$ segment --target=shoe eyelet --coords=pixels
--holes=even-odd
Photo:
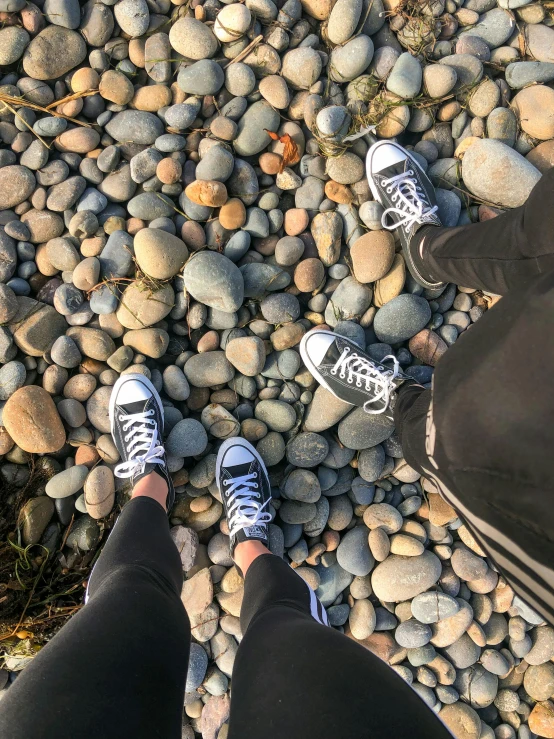
[[[331,371],[330,369],[330,374],[335,375],[336,375],[336,371],[337,370],[333,369]]]

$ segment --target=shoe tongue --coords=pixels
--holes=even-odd
[[[376,175],[382,178],[387,179],[405,172],[409,169],[409,159],[405,159],[396,162],[379,171]]]
[[[334,365],[338,361],[341,356],[344,347],[338,338],[331,343],[325,355],[321,364],[330,364]]]
[[[127,415],[131,415],[145,412],[147,409],[147,403],[143,400],[128,403],[121,407]]]
[[[251,470],[251,463],[245,463],[237,465],[226,467],[228,473],[230,478],[236,478],[241,477],[245,475],[250,474]]]

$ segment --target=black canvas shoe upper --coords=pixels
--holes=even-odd
[[[167,468],[165,450],[162,440],[162,435],[164,424],[163,406],[155,389],[148,379],[138,374],[128,374],[121,377],[113,388],[110,406],[111,429],[113,438],[122,460],[114,469],[115,476],[130,479],[133,486],[141,479],[152,472],[156,472],[167,482],[168,488],[167,511],[173,506],[175,496],[173,483]],[[138,389],[138,399],[133,399],[133,389]],[[125,384],[127,392],[121,393]],[[118,402],[124,396],[126,401]]]
[[[444,284],[423,275],[417,265],[422,259],[414,259],[414,250],[418,246],[412,243],[412,237],[424,225],[442,226],[438,213],[438,207],[434,187],[424,171],[415,159],[399,145],[388,142],[380,142],[370,149],[367,158],[367,168],[368,180],[374,196],[385,209],[382,218],[383,227],[389,230],[397,230],[399,235],[407,265],[413,277],[426,288],[437,289]],[[400,161],[394,162],[380,171],[375,171],[373,152],[380,146],[393,147],[405,156]]]
[[[233,438],[225,441],[219,449],[216,467],[216,476],[229,528],[231,555],[238,543],[249,540],[257,540],[268,546],[268,523],[272,520],[271,497],[271,487],[265,466],[261,458],[252,445],[242,438]]]
[[[355,406],[362,407],[370,414],[391,413],[395,390],[410,378],[401,372],[396,358],[392,355],[384,358],[391,360],[392,366],[375,361],[353,342],[347,338],[328,331],[315,329],[304,336],[301,346],[301,353],[305,363],[319,383],[340,399]],[[316,358],[322,354],[315,342],[321,345],[322,340],[329,346],[321,359]]]

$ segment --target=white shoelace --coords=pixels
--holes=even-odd
[[[409,232],[415,224],[420,224],[430,220],[431,216],[438,212],[438,206],[426,207],[422,199],[424,192],[418,184],[413,170],[409,169],[407,171],[382,181],[382,185],[391,196],[391,200],[397,207],[387,208],[382,215],[381,222],[384,228],[391,231],[403,225]],[[401,218],[391,225],[387,225],[387,217],[391,213]]]
[[[154,415],[154,409],[148,411],[132,414],[119,416],[119,421],[124,423],[123,432],[131,431],[124,438],[128,451],[129,459],[117,465],[114,470],[115,477],[128,478],[143,472],[146,464],[163,464],[164,447],[158,441],[158,429],[155,420],[150,417]]]
[[[362,388],[364,384],[367,391],[376,391],[375,397],[365,402],[363,408],[369,414],[381,414],[385,412],[389,405],[391,394],[395,389],[394,380],[398,377],[400,369],[398,361],[394,355],[387,355],[382,361],[390,359],[394,362],[394,369],[384,371],[377,367],[370,361],[351,351],[349,347],[345,347],[340,357],[332,369],[331,374],[336,375],[338,371],[340,379],[346,379],[349,384],[356,382],[356,387]],[[384,404],[381,409],[374,409],[370,407],[382,400]]]
[[[269,498],[262,506],[258,501],[260,493],[253,492],[258,489],[256,472],[223,481],[223,485],[228,488],[227,498],[228,522],[230,537],[234,536],[240,529],[270,522],[272,517],[270,513],[263,510],[269,503]]]

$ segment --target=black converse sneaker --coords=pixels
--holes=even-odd
[[[338,398],[353,405],[361,407],[369,414],[383,414],[390,410],[395,390],[403,383],[411,379],[400,371],[398,360],[392,355],[385,357],[384,361],[391,360],[393,366],[389,367],[382,363],[374,361],[353,342],[347,338],[323,329],[314,329],[304,335],[300,345],[300,352],[305,365],[317,381]]]
[[[268,546],[268,524],[272,519],[272,513],[270,508],[271,490],[269,479],[263,460],[252,445],[244,439],[236,437],[225,440],[219,449],[216,465],[216,479],[223,503],[228,524],[230,539],[230,547],[232,556],[237,544],[249,540],[257,540]]]
[[[398,229],[406,263],[414,279],[425,288],[438,289],[445,285],[422,274],[423,255],[421,251],[425,240],[412,240],[415,233],[424,225],[441,226],[434,187],[422,168],[411,154],[398,144],[387,141],[379,141],[369,149],[366,160],[367,177],[373,196],[385,209],[382,218],[382,226],[389,231]]]
[[[175,496],[173,484],[167,468],[165,451],[162,440],[162,435],[164,424],[164,413],[161,400],[153,384],[143,374],[123,374],[114,385],[110,399],[109,412],[112,436],[123,461],[115,466],[114,475],[120,478],[130,478],[133,487],[141,478],[155,471],[168,483],[167,511],[173,506]]]

